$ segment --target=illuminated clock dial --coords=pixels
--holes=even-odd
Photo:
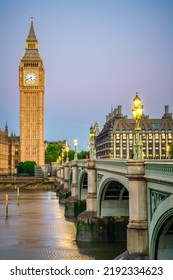
[[[37,80],[37,76],[35,72],[27,72],[25,76],[25,79],[26,83],[31,84],[35,84]]]

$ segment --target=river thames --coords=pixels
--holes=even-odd
[[[76,242],[76,234],[75,219],[66,219],[64,216],[64,206],[59,204],[59,202],[55,192],[51,191],[20,191],[19,197],[15,191],[8,191],[8,207],[6,207],[6,192],[0,192],[0,259],[3,260],[82,260],[111,260],[126,250],[126,244],[116,243],[86,243]]]

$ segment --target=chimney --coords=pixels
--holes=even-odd
[[[162,118],[171,118],[172,120],[172,113],[169,113],[169,106],[167,105],[165,105],[165,112]]]
[[[168,114],[169,112],[169,105],[165,105],[165,114]]]
[[[122,114],[122,106],[120,105],[118,105],[118,116],[121,116]]]

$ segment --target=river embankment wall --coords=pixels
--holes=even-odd
[[[0,191],[10,190],[14,190],[18,187],[23,190],[53,190],[56,186],[56,179],[54,178],[45,179],[41,178],[29,177],[0,177]]]

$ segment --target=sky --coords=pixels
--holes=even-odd
[[[30,27],[30,16],[34,16],[34,28],[39,44],[39,52],[42,57],[46,73],[45,96],[45,141],[56,141],[66,139],[73,150],[73,141],[75,137],[79,140],[77,150],[87,150],[87,143],[89,139],[89,127],[97,121],[101,130],[106,120],[106,115],[110,113],[112,108],[122,105],[122,112],[130,118],[133,105],[133,99],[138,92],[144,106],[144,113],[152,118],[161,118],[164,113],[164,106],[169,104],[169,111],[173,113],[173,0],[14,0],[0,1],[0,112],[0,129],[4,129],[6,121],[9,129],[9,135],[13,131],[16,135],[20,135],[19,126],[19,96],[18,73],[19,62],[25,51],[25,43]]]

